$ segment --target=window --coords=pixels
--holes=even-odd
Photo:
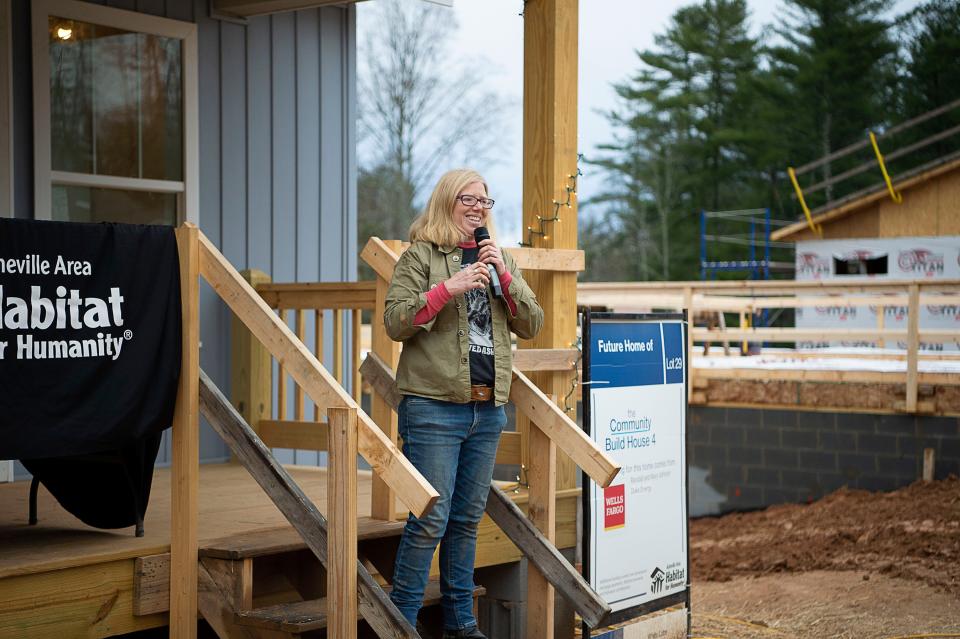
[[[35,109],[35,218],[84,222],[110,221],[174,225],[185,220],[196,221],[197,182],[196,149],[196,25],[68,0],[42,0],[33,4],[34,91]]]
[[[834,272],[836,276],[855,275],[876,275],[888,273],[888,258],[886,254],[875,255],[863,252],[858,252],[844,256],[834,256],[833,260],[834,264]]]

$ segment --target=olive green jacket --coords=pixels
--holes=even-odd
[[[469,333],[466,302],[463,295],[454,296],[428,323],[413,325],[415,314],[426,305],[426,292],[446,280],[461,269],[462,250],[458,247],[441,247],[425,242],[414,242],[400,257],[387,293],[384,316],[386,332],[392,340],[404,342],[396,375],[399,392],[446,401],[465,403],[470,401]],[[495,374],[494,398],[497,405],[505,404],[508,400],[512,378],[511,330],[522,338],[529,339],[536,335],[542,326],[543,311],[507,251],[503,251],[504,262],[513,277],[508,290],[517,310],[513,317],[506,302],[490,297],[493,331]]]

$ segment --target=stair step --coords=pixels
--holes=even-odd
[[[326,598],[280,604],[249,610],[239,611],[234,616],[234,622],[239,625],[250,626],[290,633],[302,633],[326,628],[327,623]],[[431,580],[427,585],[424,596],[424,607],[440,603],[440,586],[438,581]],[[475,586],[474,598],[484,595],[486,590],[481,586]],[[384,586],[384,591],[389,594],[391,586]]]
[[[307,547],[297,531],[291,526],[285,526],[280,528],[236,534],[205,542],[199,552],[200,556],[234,560],[259,557],[307,549]],[[373,539],[401,536],[405,522],[375,519],[368,517],[360,517],[357,526],[358,542]]]

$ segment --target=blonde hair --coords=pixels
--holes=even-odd
[[[430,242],[439,246],[455,246],[463,240],[463,234],[453,221],[453,214],[457,195],[471,183],[481,182],[489,196],[489,190],[486,180],[475,170],[464,168],[451,170],[442,175],[435,187],[425,209],[411,224],[409,234],[411,242],[422,241]],[[492,223],[492,216],[488,215],[485,223],[494,241],[495,235]]]

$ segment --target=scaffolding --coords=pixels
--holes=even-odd
[[[771,271],[777,270],[782,271],[793,270],[793,263],[772,261],[771,248],[794,248],[792,243],[775,241],[770,238],[773,227],[787,226],[793,222],[771,219],[770,208],[729,211],[711,211],[701,210],[700,219],[700,268],[701,280],[715,279],[719,272],[746,272],[749,280],[770,279]],[[710,259],[709,243],[714,243],[746,247],[748,251],[746,259]],[[711,221],[714,226],[720,224],[723,228],[711,230]],[[762,251],[762,257],[758,257],[758,249]],[[730,232],[733,227],[737,232]]]

